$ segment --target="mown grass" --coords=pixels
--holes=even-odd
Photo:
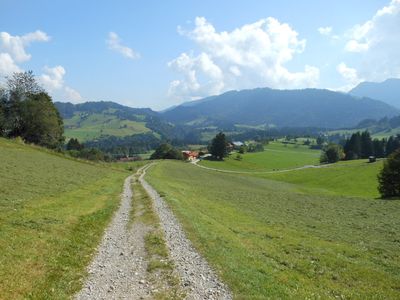
[[[230,287],[237,299],[338,299],[398,299],[400,295],[400,221],[400,201],[376,200],[374,192],[361,198],[349,191],[346,196],[338,196],[324,190],[325,183],[321,182],[321,189],[317,192],[302,182],[295,184],[247,175],[229,174],[206,170],[184,163],[164,161],[149,169],[147,180],[162,193],[182,223],[189,237],[197,248],[217,270]],[[342,171],[347,172],[347,168],[337,168],[336,175]],[[352,182],[357,183],[357,176],[353,176]]]
[[[68,299],[81,288],[81,280],[85,275],[85,270],[109,220],[118,205],[123,182],[128,173],[103,166],[67,159],[38,148],[19,144],[8,140],[0,139],[0,293],[0,299]]]
[[[337,163],[324,168],[298,170],[291,172],[268,174],[254,174],[254,176],[296,184],[299,189],[306,188],[304,192],[308,194],[329,194],[352,197],[379,198],[377,175],[383,165],[383,160],[374,163],[370,163],[366,160],[356,160]]]
[[[244,171],[266,171],[279,170],[300,167],[306,165],[312,165],[319,164],[320,150],[312,150],[307,147],[289,144],[284,144],[276,142],[273,142],[265,147],[265,151],[261,152],[243,154],[241,160],[236,160],[236,154],[234,153],[222,161],[218,161],[204,160],[199,163],[204,166],[223,170]]]
[[[93,140],[103,135],[109,135],[122,137],[151,131],[146,125],[145,121],[141,122],[128,120],[120,120],[117,116],[108,114],[92,114],[83,119],[81,118],[80,114],[76,114],[71,118],[64,120],[66,137],[71,138],[77,138],[81,141]]]

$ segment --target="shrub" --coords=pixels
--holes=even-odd
[[[339,145],[331,143],[332,144],[329,144],[325,147],[323,149],[320,160],[321,163],[334,163],[344,158],[344,155],[343,148]]]

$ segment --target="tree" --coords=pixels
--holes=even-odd
[[[220,132],[215,136],[211,142],[211,143],[208,148],[209,151],[212,155],[214,157],[217,159],[221,160],[228,154],[226,137],[224,133]]]
[[[20,104],[21,128],[22,129],[21,136],[25,141],[43,146],[54,149],[56,148],[60,148],[64,141],[64,136],[63,121],[52,101],[50,96],[43,92],[29,95],[27,99]]]
[[[379,185],[378,189],[382,197],[382,198],[399,197],[400,195],[400,148],[391,154],[385,162],[383,167],[378,177]]]
[[[62,119],[51,98],[40,86],[37,82],[32,72],[24,72],[14,73],[11,77],[7,78],[7,86],[6,90],[1,92],[0,97],[0,134],[9,137],[22,137],[25,141],[51,148],[59,148],[62,144],[64,140],[63,133],[63,124]]]
[[[360,132],[359,132],[352,134],[352,135],[346,142],[344,147],[345,157],[346,160],[350,160],[357,159],[361,157],[361,136]]]
[[[372,155],[373,155],[374,151],[373,150],[373,145],[371,137],[369,132],[367,131],[365,131],[361,133],[361,152],[360,154],[361,158],[367,158]]]
[[[382,158],[385,157],[385,151],[386,139],[378,140],[380,139],[374,139],[373,142],[374,156],[378,158]]]
[[[320,160],[321,163],[334,163],[344,158],[344,155],[343,148],[339,145],[331,143],[332,144],[329,144],[325,147],[323,149]]]
[[[68,142],[66,146],[66,149],[69,150],[73,150],[82,151],[80,150],[84,149],[84,145],[80,143],[79,143],[78,139],[74,138],[71,138]]]
[[[151,156],[150,159],[175,159],[182,160],[183,158],[182,152],[179,151],[173,147],[169,144],[161,144],[155,151]]]
[[[5,90],[0,87],[0,136],[4,136],[5,135],[6,123],[6,110],[5,112],[6,106],[6,97]]]

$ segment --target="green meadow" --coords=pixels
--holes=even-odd
[[[0,139],[0,299],[68,299],[80,288],[82,279],[85,275],[85,267],[90,261],[95,248],[99,243],[104,230],[118,205],[124,179],[130,174],[122,168],[118,169],[106,166],[69,159],[38,147],[24,145],[10,140]]]
[[[104,135],[109,135],[121,137],[126,136],[143,133],[152,131],[146,127],[146,123],[142,122],[127,120],[120,120],[116,115],[100,114],[91,114],[84,118],[81,117],[80,114],[75,114],[72,118],[64,120],[65,130],[65,134],[67,138],[78,138],[78,140],[83,141],[92,140]]]
[[[382,162],[371,164],[361,161],[339,164],[333,167],[300,170],[274,174],[237,174],[218,172],[197,167],[191,164],[172,161],[162,161],[148,171],[147,180],[162,194],[181,222],[195,246],[207,259],[231,288],[236,299],[400,299],[400,201],[377,200],[376,177]],[[220,163],[220,169],[230,169],[231,160]],[[268,169],[268,159],[262,158],[263,166],[259,169]],[[279,168],[295,166],[284,162]],[[307,155],[303,164],[311,163]],[[307,149],[303,151],[316,159]],[[257,169],[245,166],[244,170]],[[266,152],[257,155],[270,155]]]
[[[319,164],[320,152],[319,150],[312,150],[305,146],[297,144],[285,144],[278,142],[272,142],[265,147],[265,152],[245,153],[240,160],[238,160],[235,153],[233,153],[223,161],[219,161],[205,160],[200,162],[200,164],[207,167],[225,170],[249,172],[255,171],[257,172],[279,170],[301,167],[305,165],[315,165]]]

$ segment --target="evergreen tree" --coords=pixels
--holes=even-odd
[[[386,139],[378,140],[380,139],[374,139],[372,143],[373,143],[374,155],[374,156],[378,158],[382,158],[385,157],[385,151]]]
[[[392,153],[385,162],[383,168],[378,176],[379,186],[378,188],[380,193],[383,198],[396,197],[400,197],[400,149],[398,149]]]
[[[212,155],[214,157],[221,160],[228,154],[226,137],[224,133],[220,132],[215,136],[211,142],[211,143],[208,148],[209,151]]]
[[[344,149],[345,153],[345,158],[346,160],[350,160],[357,159],[361,157],[361,136],[359,132],[352,134],[352,136],[346,141]]]
[[[367,131],[365,131],[361,133],[360,142],[361,142],[360,155],[361,158],[367,158],[372,155],[373,155],[374,152],[372,140],[369,132]]]

